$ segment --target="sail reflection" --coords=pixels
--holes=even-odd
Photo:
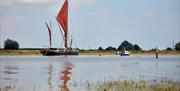
[[[72,74],[71,70],[72,72],[73,64],[68,61],[65,61],[65,62],[64,66],[63,71],[60,72],[60,79],[62,82],[60,86],[60,91],[70,91],[67,84],[70,79],[71,79],[70,76]]]

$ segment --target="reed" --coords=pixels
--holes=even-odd
[[[95,86],[90,88],[97,88],[94,90],[88,90],[91,91],[180,91],[180,83],[176,82],[163,80],[159,81],[144,81],[146,80],[136,81],[130,80],[118,81],[106,80],[106,81],[95,83],[97,84],[93,85]]]
[[[158,80],[160,81],[154,80],[150,81],[142,80],[138,81],[130,80],[122,80],[124,81],[119,80],[113,81],[115,80],[105,80],[101,81],[93,82],[86,81],[83,85],[85,86],[82,86],[82,83],[81,86],[78,86],[76,82],[76,85],[71,85],[73,89],[74,88],[78,88],[81,87],[80,91],[180,91],[180,83],[178,82],[171,81],[167,80]],[[0,91],[27,91],[22,87],[17,87],[13,85],[7,85],[9,86],[2,87],[1,86]],[[41,89],[36,87],[38,86],[34,86],[34,88],[32,88],[32,91],[38,91]],[[58,91],[60,90],[56,89],[52,90],[53,91]],[[72,89],[71,89],[71,91],[75,91]],[[49,90],[44,90],[47,91]]]

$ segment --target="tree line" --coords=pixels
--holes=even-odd
[[[113,51],[118,50],[120,50],[118,51],[123,50],[135,50],[139,51],[143,49],[137,44],[134,44],[134,45],[128,41],[126,40],[124,41],[120,44],[118,48],[117,48],[110,46],[104,49],[101,47],[98,48],[98,50],[108,50],[106,51],[115,50]]]
[[[104,50],[111,51],[112,50],[113,51],[120,50],[118,51],[123,50],[134,50],[139,51],[143,49],[137,44],[133,44],[126,40],[124,40],[119,46],[118,48],[117,48],[110,46],[104,49],[101,47],[98,48],[98,50]],[[10,39],[6,39],[4,42],[4,49],[10,49],[15,50],[19,49],[19,43],[17,41]],[[175,44],[175,50],[176,50],[180,51],[180,42],[179,42]],[[169,47],[167,48],[165,49],[167,50],[172,50],[174,49]]]
[[[142,49],[138,44],[133,44],[126,40],[124,40],[119,46],[118,48],[117,48],[110,46],[104,49],[101,47],[98,48],[98,50],[105,50],[110,51],[114,51],[119,50],[117,51],[126,50],[139,51],[143,50]],[[176,50],[180,51],[180,42],[179,42],[175,44],[175,51]],[[173,48],[169,47],[167,48],[165,49],[167,50],[174,50]],[[153,50],[153,49],[152,48],[152,50]],[[154,50],[155,50],[155,49],[154,48]]]

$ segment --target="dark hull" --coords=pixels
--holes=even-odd
[[[50,49],[46,50],[42,50],[41,53],[42,55],[47,56],[54,56],[67,55],[79,55],[79,51],[77,50],[66,50],[68,51],[60,50],[53,50]]]
[[[130,54],[119,54],[122,56],[130,56]]]

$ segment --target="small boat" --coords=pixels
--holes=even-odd
[[[124,50],[123,49],[120,53],[121,56],[129,56],[130,54],[128,51]]]
[[[129,56],[131,54],[129,52],[125,50],[122,50],[115,53],[118,55],[125,56]]]
[[[42,55],[46,56],[50,56],[65,55],[77,55],[79,54],[79,50],[76,48],[77,49],[72,48],[72,37],[71,35],[70,44],[69,42],[68,35],[69,35],[68,30],[68,0],[65,0],[65,1],[61,9],[56,18],[57,22],[58,22],[59,28],[61,32],[63,38],[64,44],[64,48],[52,48],[51,37],[51,26],[50,28],[46,22],[47,29],[48,28],[50,48],[44,49],[40,51]],[[69,43],[70,45],[68,45]]]

